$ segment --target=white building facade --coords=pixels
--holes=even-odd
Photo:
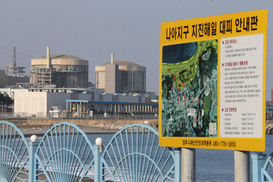
[[[49,110],[51,110],[53,106],[59,106],[63,110],[67,110],[67,100],[86,100],[90,101],[111,102],[121,102],[142,103],[149,103],[153,99],[155,94],[148,93],[150,94],[110,94],[102,93],[100,89],[85,89],[87,90],[79,89],[71,89],[65,90],[59,89],[51,90],[43,89],[45,90],[35,89],[26,90],[22,91],[23,90],[14,91],[14,116],[23,117],[45,117],[49,116]]]
[[[40,92],[31,92],[25,91],[27,92],[15,92],[14,99],[14,112],[15,116],[27,117],[30,116],[42,117],[46,117],[48,116],[48,112],[52,107],[53,106],[61,106],[61,108],[65,108],[66,100],[66,99],[70,99],[70,94],[68,93],[60,93]]]

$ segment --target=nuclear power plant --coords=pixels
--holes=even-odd
[[[88,61],[71,55],[61,54],[56,54],[50,55],[50,47],[47,47],[47,56],[42,57],[37,59],[31,59],[31,77],[30,82],[34,87],[39,88],[46,88],[44,87],[53,88],[88,88]]]
[[[138,64],[126,61],[114,61],[114,54],[111,54],[111,60],[107,63],[95,67],[95,74],[96,78],[95,82],[96,88],[92,87],[88,88],[88,61],[72,55],[64,54],[50,54],[50,47],[47,47],[47,55],[39,58],[31,59],[31,75],[30,82],[18,85],[20,89],[2,90],[10,93],[10,96],[14,98],[14,115],[20,117],[52,117],[63,111],[62,117],[71,118],[88,118],[92,119],[99,118],[103,119],[132,118],[157,118],[158,105],[156,102],[157,98],[154,92],[146,92],[146,67],[142,66]]]
[[[145,93],[146,91],[146,67],[141,66],[138,64],[126,61],[114,61],[114,54],[111,54],[111,62],[106,63],[102,65],[98,66],[95,67],[96,77],[96,83],[95,81],[96,88],[102,89],[105,93]]]

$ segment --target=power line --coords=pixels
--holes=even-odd
[[[17,55],[18,57],[18,53],[21,57],[33,58],[34,56],[30,54],[23,52],[25,51],[19,50],[17,48],[16,53],[17,51]],[[13,50],[9,47],[5,47],[7,46],[0,45],[0,50],[4,50],[3,51],[11,53],[11,56],[13,54],[12,51]]]
[[[12,49],[8,50],[6,48],[2,48],[0,45],[0,57],[4,58],[6,61],[7,62],[14,62],[12,63],[16,65],[14,66],[16,66],[18,59],[21,64],[32,59],[34,57],[23,55],[18,51],[17,50],[13,48],[13,52]],[[19,54],[17,53],[19,52]]]

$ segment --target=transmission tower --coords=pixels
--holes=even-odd
[[[16,47],[13,47],[13,67],[16,67]]]

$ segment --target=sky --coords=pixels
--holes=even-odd
[[[262,9],[268,9],[267,71],[266,99],[271,101],[271,88],[273,88],[273,73],[272,69],[273,65],[273,0],[165,0],[139,0],[135,1],[125,0],[42,0],[0,0],[0,69],[5,69],[5,64],[13,62],[13,47],[16,47],[17,66],[26,66],[26,71],[30,72],[30,65],[31,59],[38,58],[46,55],[46,46],[51,46],[51,54],[70,54],[85,59],[89,61],[89,81],[94,83],[95,79],[95,66],[110,62],[110,54],[114,53],[114,60],[135,62],[146,67],[147,91],[152,91],[158,93],[159,77],[160,24],[164,22],[225,14]]]

